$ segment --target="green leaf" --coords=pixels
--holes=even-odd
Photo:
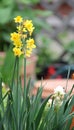
[[[3,82],[4,82],[8,85],[9,84],[10,85],[12,77],[13,69],[14,62],[15,60],[15,56],[14,58],[13,54],[11,50],[13,48],[9,48],[9,49],[6,53],[5,59],[1,69],[2,77]],[[11,68],[12,68],[12,69],[11,70]]]
[[[41,16],[42,17],[46,17],[52,15],[52,12],[47,10],[42,11],[44,10],[37,10],[36,8],[35,13],[35,14]]]
[[[0,78],[0,103],[2,99],[2,78]]]
[[[12,8],[8,7],[6,8],[0,8],[0,24],[4,24],[8,22],[9,22],[11,14]],[[6,16],[6,17],[5,18],[5,16]]]
[[[66,122],[67,121],[73,118],[74,116],[74,112],[71,113],[66,116],[67,117],[63,119],[60,125],[63,127],[63,126]]]
[[[38,90],[35,98],[33,98],[33,100],[31,104],[30,113],[30,121],[34,121],[37,115],[41,101],[42,93],[42,88],[41,86]]]
[[[52,95],[48,96],[49,97],[45,99],[41,105],[36,118],[35,121],[36,119],[35,123],[36,129],[37,130],[38,127],[42,117],[43,112],[45,108],[46,104],[51,96]]]
[[[8,1],[2,0],[2,5],[5,6],[11,6],[13,4],[14,0],[6,0]]]
[[[26,90],[26,95],[27,97],[30,93],[31,82],[31,78],[29,78],[29,79]]]
[[[67,126],[66,124],[64,130],[66,130],[70,129],[72,121],[72,119],[69,119],[67,122]]]
[[[19,3],[27,4],[31,4],[32,3],[31,0],[19,0]]]
[[[4,38],[2,39],[6,39],[4,40],[10,42],[10,37],[8,33],[7,32],[3,32],[2,37]]]
[[[55,114],[53,104],[49,107],[48,105],[48,107],[46,106],[43,113],[41,120],[41,122],[39,126],[39,130],[46,130],[46,126],[48,129],[52,129],[53,127],[53,123]],[[45,124],[45,125],[44,126],[44,124]],[[45,127],[45,128],[44,129],[44,127]]]

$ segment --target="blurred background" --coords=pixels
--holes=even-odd
[[[27,75],[28,77],[33,75],[33,78],[35,78],[38,80],[42,79],[40,78],[46,79],[50,79],[55,78],[59,79],[63,78],[67,78],[68,70],[70,67],[70,73],[69,78],[74,79],[74,0],[5,0],[0,0],[0,72],[1,70],[0,76],[2,76],[4,81],[6,83],[10,82],[13,69],[14,59],[13,52],[12,54],[11,48],[10,33],[15,31],[15,25],[13,19],[15,16],[20,15],[25,19],[30,19],[33,21],[35,28],[34,34],[33,36],[35,40],[37,47],[30,58],[27,59]],[[22,71],[20,68],[20,70],[22,76],[23,78],[23,68]],[[22,63],[22,59],[21,57],[21,61],[20,67],[21,69]],[[31,68],[31,72],[30,73],[29,67]]]

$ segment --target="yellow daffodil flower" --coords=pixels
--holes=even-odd
[[[27,48],[36,48],[36,45],[34,43],[34,39],[31,39],[30,37],[30,39],[26,41],[27,45]]]
[[[16,41],[12,44],[15,45],[17,47],[21,48],[23,45],[21,41],[19,40]]]
[[[23,24],[24,26],[27,30],[28,30],[31,35],[34,29],[33,25],[32,20],[26,20],[26,22],[25,20]]]
[[[24,54],[23,53],[20,48],[14,47],[13,49],[14,55],[20,57],[20,55]]]
[[[18,17],[14,18],[15,23],[21,23],[23,20],[24,19],[20,16],[16,16]]]
[[[18,40],[19,38],[20,40],[20,34],[15,32],[14,32],[12,33],[11,34],[11,40],[14,42]]]

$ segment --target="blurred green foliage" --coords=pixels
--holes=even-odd
[[[69,54],[68,62],[71,64],[74,64],[74,40],[71,40],[69,43],[64,46],[65,49]]]
[[[72,35],[68,33],[71,33],[69,31],[65,31],[61,33],[59,33],[58,37],[61,42],[62,48],[63,46],[63,51],[61,56],[63,57],[60,57],[64,59],[65,62],[66,60],[68,64],[74,64],[74,38],[70,38],[72,39],[68,38]],[[70,36],[69,37],[69,35],[70,35]]]
[[[74,40],[71,40],[68,44],[67,46],[66,44],[66,48],[70,53],[74,54]]]
[[[52,63],[53,63],[54,59],[55,60],[54,56],[54,52],[53,54],[52,51],[50,49],[50,45],[52,41],[51,40],[51,39],[43,35],[44,36],[40,37],[41,44],[38,44],[37,49],[37,54],[38,58],[36,66],[36,75],[39,75],[37,74],[42,73],[42,71],[46,68]]]

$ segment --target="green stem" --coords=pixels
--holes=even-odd
[[[26,58],[24,58],[24,97],[26,101]]]
[[[18,93],[19,89],[18,91],[19,79],[19,58],[17,56],[17,87],[16,96],[17,102],[16,100],[17,106],[16,110],[17,108],[17,114],[16,112],[17,116],[17,129],[19,130],[19,107],[18,109],[19,103],[19,99],[18,101],[19,97],[18,98],[19,91]]]
[[[24,58],[24,84],[23,88],[24,86],[23,91],[23,99],[21,111],[21,122],[20,120],[21,130],[23,129],[21,128],[25,127],[23,125],[22,118],[24,118],[24,114],[26,109],[26,58]]]

